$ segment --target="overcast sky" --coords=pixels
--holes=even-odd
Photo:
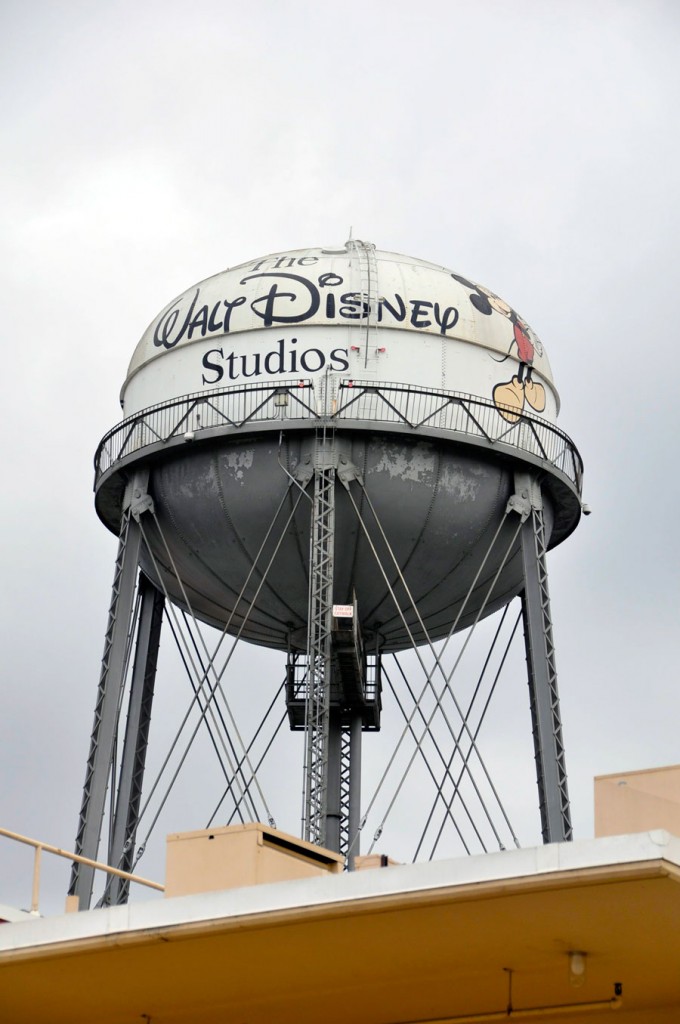
[[[594,512],[549,560],[567,762],[576,837],[592,836],[592,776],[680,762],[679,719],[678,396],[678,140],[680,10],[674,0],[613,0],[383,3],[257,2],[4,2],[1,14],[2,348],[5,367],[2,408],[5,491],[2,538],[2,702],[0,708],[0,826],[73,848],[113,570],[115,541],[98,521],[92,504],[92,457],[100,437],[119,420],[118,395],[132,351],[148,323],[177,293],[229,265],[282,249],[343,243],[350,232],[383,248],[431,260],[491,287],[524,315],[546,346],[562,400],[561,423],[585,458],[585,499]],[[516,689],[517,714],[484,737],[487,751],[503,751],[503,770],[521,788],[520,828],[523,845],[539,841],[524,683]],[[0,839],[0,901],[25,906],[30,899],[30,854],[17,855]],[[190,810],[212,762],[207,754],[165,832],[203,826]],[[239,664],[249,685],[283,673],[279,662],[246,649]],[[60,905],[67,876],[46,877],[47,904]],[[159,746],[166,726],[161,698],[151,743]],[[162,877],[162,852],[139,870]],[[289,787],[299,790],[300,765],[292,758]],[[298,821],[276,818],[281,827],[296,832]],[[392,853],[387,829],[381,847]]]

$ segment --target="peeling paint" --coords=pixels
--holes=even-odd
[[[251,469],[254,461],[254,448],[241,448],[229,450],[224,456],[223,460],[228,476],[243,483],[245,475],[245,470]]]
[[[395,447],[388,449],[383,449],[382,455],[375,465],[375,472],[386,472],[393,478],[398,478],[432,486],[435,480],[436,464],[436,457],[429,446],[419,445],[411,451]]]
[[[449,464],[444,466],[440,476],[440,488],[449,495],[459,501],[476,501],[481,483],[481,474],[472,475],[467,469],[464,471],[457,467]]]

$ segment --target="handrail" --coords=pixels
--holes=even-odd
[[[161,884],[122,870],[43,842],[0,827],[0,835],[35,848],[32,889],[31,914],[39,915],[39,894],[41,855],[42,851],[104,871],[109,874],[161,891],[165,891],[165,886]]]
[[[530,455],[566,475],[580,494],[583,470],[581,456],[569,436],[548,420],[513,409],[500,407],[488,399],[466,393],[418,387],[400,383],[345,379],[336,384],[317,381],[318,395],[313,381],[254,383],[180,396],[147,408],[127,418],[110,430],[100,442],[95,457],[95,483],[121,460],[151,447],[200,437],[202,432],[236,431],[269,423],[278,427],[295,427],[305,422],[366,423],[387,424],[435,435],[441,433],[465,437],[501,449],[512,449]],[[335,387],[333,401],[327,401],[329,388]]]

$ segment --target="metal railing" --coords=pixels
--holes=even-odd
[[[578,451],[568,435],[548,421],[536,416],[520,413],[516,409],[497,405],[490,400],[463,393],[417,388],[406,385],[346,381],[339,386],[343,398],[334,417],[341,420],[354,419],[406,425],[415,430],[439,431],[479,438],[492,446],[505,445],[535,456],[562,471],[581,492],[583,464]]]
[[[569,436],[547,420],[495,404],[491,400],[465,393],[428,389],[396,383],[379,383],[346,379],[337,382],[301,380],[284,386],[279,383],[237,385],[233,387],[188,395],[152,406],[124,420],[105,435],[95,454],[95,482],[119,461],[152,446],[165,445],[175,440],[199,438],[202,432],[235,432],[266,423],[281,428],[322,421],[387,425],[432,435],[440,433],[472,440],[509,452],[526,453],[561,472],[581,491],[583,464],[579,453]]]
[[[41,864],[41,855],[43,851],[68,860],[84,864],[106,873],[163,892],[166,887],[161,884],[68,851],[44,842],[30,838],[0,827],[0,835],[25,845],[33,847],[35,851],[34,857],[31,906],[30,913],[35,916],[39,915],[39,899]],[[67,897],[67,910],[78,910],[77,897]],[[69,905],[68,900],[74,901]]]

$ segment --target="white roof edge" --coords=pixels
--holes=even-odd
[[[0,903],[0,922],[18,922],[28,920],[35,920],[35,916],[29,911],[17,908],[8,904]]]
[[[467,885],[603,867],[610,867],[661,860],[680,869],[680,839],[663,830],[569,842],[418,864],[400,865],[348,873],[184,896],[0,925],[0,953],[83,940],[106,935],[140,933],[194,923],[338,904],[400,894],[410,894]]]

